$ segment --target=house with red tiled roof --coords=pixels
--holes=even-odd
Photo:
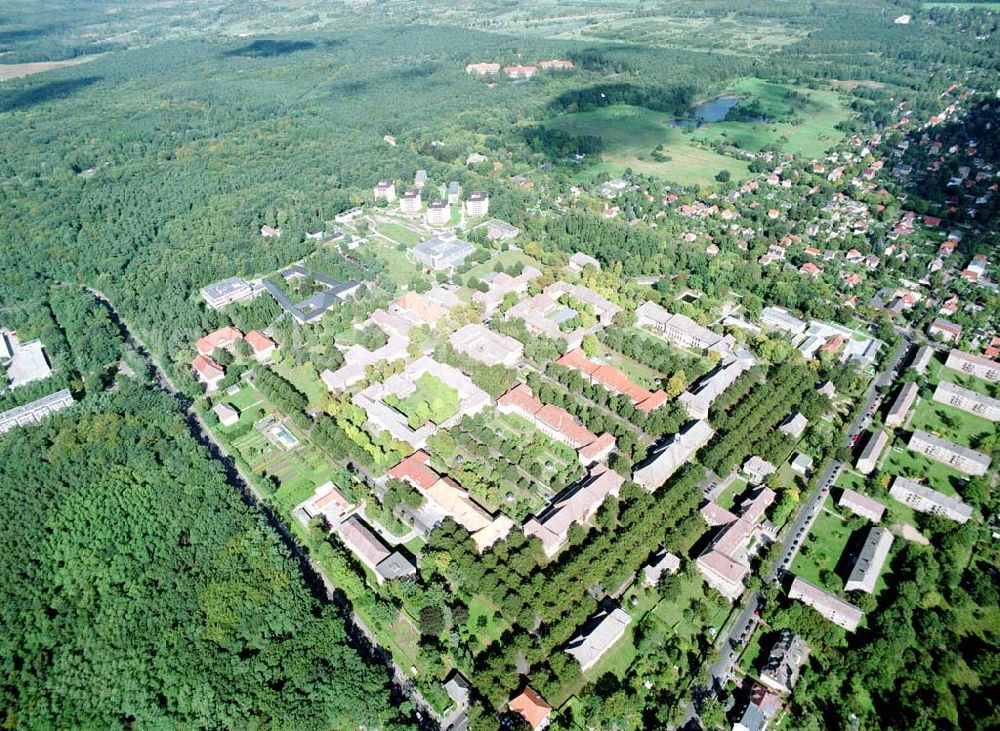
[[[853,287],[856,286],[862,282],[861,278],[857,273],[842,271],[840,276],[845,285],[849,287]]]
[[[226,326],[204,336],[198,340],[196,344],[197,352],[202,355],[210,355],[217,349],[231,349],[235,344],[239,340],[243,337],[242,332],[236,328],[231,326]]]
[[[533,731],[540,731],[548,725],[552,707],[536,692],[527,685],[521,693],[509,701],[508,706],[510,710],[521,716]]]
[[[838,334],[832,337],[829,341],[819,348],[820,352],[826,353],[835,354],[843,347],[845,340],[843,335]]]
[[[957,294],[943,302],[939,308],[939,314],[947,316],[952,316],[957,313],[959,301]]]
[[[267,361],[273,354],[277,346],[275,342],[258,330],[252,330],[244,337],[250,347],[256,359],[261,362]]]
[[[191,364],[198,376],[198,380],[206,385],[208,393],[216,390],[220,381],[225,377],[225,373],[224,369],[208,356],[203,354],[198,354],[193,360]]]
[[[821,275],[822,269],[813,263],[808,261],[799,268],[799,272],[815,279]]]
[[[935,335],[947,342],[953,341],[961,337],[962,329],[961,325],[949,321],[942,318],[936,318],[928,327],[927,331],[929,335]]]

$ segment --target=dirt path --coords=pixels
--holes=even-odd
[[[16,64],[0,64],[0,82],[12,79],[41,73],[55,69],[81,65],[99,58],[102,54],[95,54],[62,61],[40,62]]]

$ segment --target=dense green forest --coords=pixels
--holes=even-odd
[[[387,670],[364,659],[348,642],[343,619],[305,587],[295,561],[255,508],[248,507],[189,433],[169,397],[128,382],[117,393],[89,399],[72,411],[31,430],[18,430],[0,441],[0,506],[9,526],[0,535],[0,703],[4,728],[224,727],[233,728],[391,728],[405,722],[406,706],[391,707]]]

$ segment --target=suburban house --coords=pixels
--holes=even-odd
[[[332,481],[327,481],[316,488],[312,496],[296,508],[293,512],[304,524],[315,518],[322,518],[329,527],[337,527],[345,518],[349,516],[356,506],[336,487]]]
[[[675,555],[669,552],[663,551],[654,557],[652,561],[643,568],[644,581],[644,585],[648,587],[656,586],[664,573],[675,574],[680,568],[680,559]]]
[[[754,485],[759,485],[769,476],[775,472],[777,468],[771,463],[756,455],[752,455],[742,466],[742,472],[747,476],[749,484]]]
[[[949,353],[945,366],[951,369],[972,375],[981,379],[996,383],[1000,381],[1000,363],[978,355],[967,353],[957,349],[952,349]]]
[[[422,199],[420,190],[416,189],[406,189],[399,199],[399,208],[402,213],[408,215],[418,215],[422,207]]]
[[[271,358],[276,348],[276,343],[259,330],[252,330],[244,337],[251,350],[256,360],[260,362],[265,362]]]
[[[694,457],[695,453],[713,437],[714,431],[707,421],[699,420],[688,425],[679,432],[666,439],[658,445],[650,449],[649,455],[633,472],[633,481],[650,492],[655,492],[682,466]]]
[[[935,336],[947,342],[953,341],[961,337],[962,331],[962,326],[939,317],[932,321],[927,330],[928,335]]]
[[[528,421],[548,436],[577,450],[581,464],[587,466],[595,462],[604,461],[615,447],[615,439],[611,434],[604,433],[599,437],[594,434],[564,409],[551,404],[545,405],[533,395],[531,390],[526,384],[519,384],[497,399],[497,408],[502,414],[514,413]]]
[[[279,238],[282,234],[282,230],[266,224],[261,226],[260,231],[260,235],[265,238]]]
[[[845,585],[845,591],[862,591],[870,594],[874,592],[876,584],[886,561],[893,541],[893,535],[888,529],[877,527],[871,527],[850,575]]]
[[[508,706],[511,711],[520,715],[533,731],[540,731],[547,726],[552,707],[536,692],[527,685],[522,692],[509,701]]]
[[[426,221],[428,225],[435,226],[443,226],[449,224],[451,217],[451,210],[449,201],[446,199],[436,199],[428,202],[426,213]]]
[[[775,499],[775,492],[763,486],[751,497],[742,503],[740,513],[735,521],[724,526],[696,561],[696,565],[708,584],[724,596],[732,600],[740,596],[744,590],[744,581],[750,570],[750,555],[755,549],[765,512]]]
[[[811,607],[832,622],[850,632],[854,632],[864,616],[863,612],[853,605],[797,576],[793,581],[788,595],[790,599],[796,599]]]
[[[192,360],[192,367],[195,371],[198,377],[199,382],[205,384],[208,392],[214,391],[225,376],[224,370],[207,355],[199,354]]]
[[[777,693],[791,693],[802,668],[808,659],[810,649],[803,639],[787,628],[781,630],[760,673],[760,682]]]
[[[403,372],[391,376],[383,383],[372,384],[354,396],[352,402],[364,410],[368,416],[367,424],[378,431],[387,432],[392,438],[405,442],[415,449],[422,449],[426,444],[426,439],[440,427],[447,428],[465,416],[471,416],[485,409],[491,401],[488,394],[476,386],[468,376],[452,366],[440,363],[427,356],[423,356],[409,365]],[[459,398],[459,408],[457,413],[442,424],[426,423],[415,429],[410,426],[406,415],[388,405],[383,399],[389,395],[402,399],[416,392],[418,379],[425,374],[429,374],[456,391]]]
[[[354,514],[336,526],[336,533],[345,546],[368,568],[374,573],[378,583],[416,574],[416,568],[408,559],[396,550],[390,550],[376,534],[362,521],[358,515]]]
[[[796,411],[785,419],[779,427],[779,431],[796,440],[800,438],[808,424],[808,419],[798,411]]]
[[[685,392],[678,397],[678,401],[683,405],[688,415],[694,419],[707,419],[712,403],[727,389],[733,384],[737,378],[752,367],[756,362],[748,353],[745,357],[738,357],[730,362],[719,365],[709,373],[702,377]]]
[[[946,404],[968,413],[974,414],[994,422],[1000,421],[1000,401],[975,391],[970,390],[947,381],[941,380],[938,385],[933,395],[933,400],[939,403]]]
[[[881,503],[869,497],[850,489],[844,489],[838,505],[848,510],[857,516],[865,518],[875,523],[880,521],[885,511],[885,506]]]
[[[495,518],[472,498],[466,490],[450,477],[442,477],[429,466],[430,456],[422,450],[415,452],[387,472],[389,477],[407,482],[436,507],[441,517],[449,517],[470,532],[480,553],[498,540],[505,538],[514,525],[512,520],[502,515]]]
[[[483,217],[488,215],[490,198],[488,193],[480,191],[470,193],[465,202],[465,211],[467,216],[472,217]]]
[[[890,496],[919,512],[928,513],[938,515],[963,524],[971,518],[973,512],[973,508],[956,497],[943,494],[924,485],[902,477],[897,476],[890,489]]]
[[[892,428],[902,427],[907,420],[911,408],[919,392],[919,388],[916,383],[911,382],[904,385],[891,407],[885,421],[886,426]]]
[[[598,384],[612,391],[629,397],[635,405],[636,409],[645,413],[651,412],[667,401],[667,394],[662,390],[651,392],[634,383],[620,370],[610,365],[597,363],[587,358],[580,348],[569,351],[556,361],[557,365],[577,370],[589,378],[590,382]]]
[[[250,284],[238,277],[232,277],[205,286],[200,292],[208,307],[218,310],[234,302],[246,300],[252,298],[255,293]]]
[[[231,426],[237,423],[239,419],[239,411],[228,403],[220,402],[213,407],[213,411],[219,419],[220,424],[225,427]]]
[[[587,622],[581,632],[569,641],[566,647],[566,652],[575,658],[580,665],[581,671],[585,672],[594,666],[600,659],[625,633],[632,618],[620,608],[616,607],[612,611],[604,610]]]
[[[526,522],[523,529],[524,534],[529,537],[537,537],[541,542],[545,555],[551,559],[565,543],[571,526],[578,523],[582,524],[591,519],[608,496],[616,496],[625,479],[604,465],[596,465],[584,479],[571,486],[555,497],[551,503],[540,513]]]
[[[765,731],[773,718],[781,711],[783,705],[780,697],[759,684],[755,683],[751,687],[750,701],[739,721],[733,725],[733,731]]]
[[[507,367],[513,367],[520,361],[523,355],[523,344],[510,337],[497,333],[478,323],[471,323],[454,332],[449,339],[450,344],[458,351],[488,366],[501,365]]]
[[[236,342],[244,337],[242,332],[236,328],[231,326],[227,326],[218,329],[204,336],[197,341],[196,346],[197,352],[202,355],[209,356],[217,349],[232,350]]]
[[[991,463],[991,457],[966,447],[958,445],[920,430],[915,430],[908,444],[908,448],[933,460],[949,466],[966,475],[977,476],[985,474]]]
[[[24,405],[7,410],[0,413],[0,435],[18,426],[30,425],[40,422],[47,416],[72,406],[75,401],[69,389],[64,389],[36,400]]]
[[[677,346],[701,352],[708,352],[720,344],[725,339],[713,331],[700,325],[684,315],[671,313],[655,302],[647,301],[636,309],[637,322],[658,332],[666,340]],[[729,350],[730,343],[725,344],[724,350]]]
[[[467,257],[473,253],[475,248],[472,244],[457,238],[453,235],[442,234],[441,236],[426,240],[409,250],[409,254],[416,262],[436,271],[445,271],[453,269],[461,265]]]
[[[863,475],[867,475],[874,471],[883,452],[889,441],[889,436],[885,431],[880,429],[870,436],[856,463],[857,470]]]

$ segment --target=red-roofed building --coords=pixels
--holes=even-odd
[[[822,272],[821,268],[811,262],[807,262],[800,267],[799,272],[815,279],[819,277]]]
[[[594,363],[587,358],[581,349],[577,348],[568,352],[555,363],[559,365],[577,370],[588,376],[592,383],[596,382],[612,391],[629,397],[634,403],[638,410],[648,413],[663,404],[668,398],[666,393],[661,390],[653,393],[631,381],[626,374],[613,366]]]
[[[552,708],[541,696],[529,687],[525,687],[521,694],[510,700],[508,705],[511,710],[522,717],[533,731],[540,731],[547,726]]]
[[[827,343],[820,347],[820,352],[835,354],[842,348],[845,341],[844,336],[838,334],[830,339]]]
[[[192,367],[198,375],[198,380],[206,385],[209,392],[213,391],[218,387],[218,383],[225,377],[225,370],[206,355],[200,353],[192,360]]]
[[[226,326],[204,336],[197,341],[196,346],[198,353],[202,355],[211,355],[216,348],[228,349],[232,348],[237,340],[242,339],[243,336],[240,330],[231,326]]]
[[[432,487],[440,478],[438,474],[428,467],[429,458],[428,454],[422,450],[413,453],[388,471],[391,478],[407,481],[416,488],[426,490]]]
[[[923,221],[926,226],[934,228],[938,227],[941,223],[941,219],[937,217],[931,216],[924,216]]]
[[[252,330],[244,337],[253,352],[256,359],[261,362],[268,360],[273,354],[276,348],[275,342],[258,330]]]

